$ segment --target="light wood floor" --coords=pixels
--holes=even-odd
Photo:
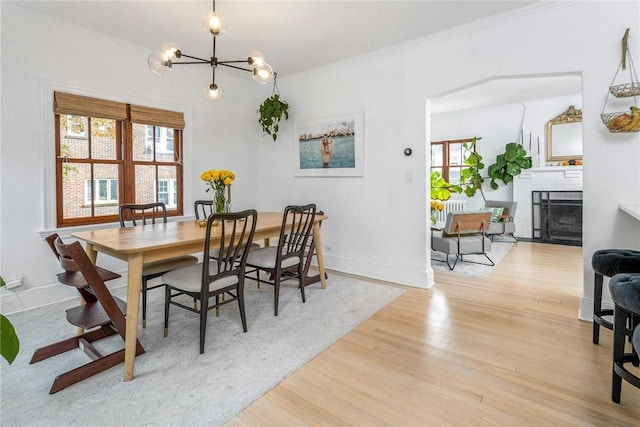
[[[228,426],[339,425],[467,426],[490,425],[515,426],[543,425],[560,426],[640,426],[640,391],[623,381],[622,404],[615,404],[610,399],[611,367],[611,331],[602,330],[599,347],[591,343],[591,323],[577,320],[579,300],[582,290],[582,248],[518,242],[488,278],[479,279],[447,274],[436,274],[436,286],[429,290],[410,288],[404,294],[277,386],[229,422]]]

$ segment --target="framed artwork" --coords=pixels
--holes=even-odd
[[[333,177],[354,176],[364,176],[363,113],[357,113],[295,123],[294,159],[296,163],[295,170],[295,176]]]

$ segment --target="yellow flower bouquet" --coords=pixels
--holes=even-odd
[[[435,224],[437,220],[436,216],[436,212],[439,211],[443,211],[445,207],[443,203],[439,201],[433,200],[432,199],[430,203],[431,213],[431,220],[432,224]]]
[[[235,179],[235,175],[232,171],[226,170],[218,170],[212,169],[202,173],[200,178],[207,184],[207,192],[213,190],[214,194],[214,198],[213,200],[216,214],[217,213],[225,212],[227,203],[230,203],[230,186]],[[225,197],[225,189],[227,189],[228,197],[228,201]]]

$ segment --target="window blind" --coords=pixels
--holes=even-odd
[[[130,118],[132,122],[152,125],[172,128],[181,130],[185,128],[184,114],[180,112],[176,112],[154,108],[134,105],[130,105]]]
[[[105,100],[89,97],[58,92],[54,92],[54,113],[104,118],[119,120],[123,120],[127,118],[127,109],[125,103]]]

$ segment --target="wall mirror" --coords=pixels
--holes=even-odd
[[[554,161],[573,160],[582,159],[582,111],[576,108],[572,105],[564,112],[550,120],[546,124],[546,158],[547,162]]]

